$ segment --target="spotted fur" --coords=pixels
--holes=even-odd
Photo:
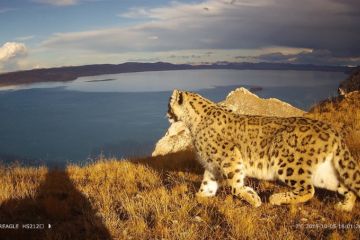
[[[344,201],[337,204],[337,208],[342,210],[351,211],[356,201],[356,195],[360,197],[360,167],[358,162],[354,161],[344,141],[336,131],[329,125],[323,122],[302,117],[294,117],[288,118],[242,115],[234,113],[230,110],[216,104],[195,93],[174,90],[169,102],[168,116],[170,121],[182,121],[189,129],[199,160],[205,169],[204,178],[198,193],[199,196],[214,196],[219,186],[218,180],[222,178],[231,186],[232,194],[245,200],[255,207],[261,206],[261,200],[257,193],[250,187],[244,185],[244,178],[248,176],[268,180],[280,180],[289,186],[292,191],[274,194],[269,198],[270,203],[276,205],[306,202],[313,197],[316,187],[324,188],[332,191],[336,191],[344,196]]]

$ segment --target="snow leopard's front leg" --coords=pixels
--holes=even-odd
[[[254,189],[248,186],[244,186],[244,180],[246,176],[244,166],[240,152],[237,147],[233,146],[233,151],[230,157],[225,159],[221,164],[224,179],[226,179],[228,184],[231,188],[231,192],[234,196],[238,197],[243,200],[244,200],[254,207],[259,207],[262,203],[260,198]]]
[[[210,197],[215,196],[216,193],[219,186],[219,185],[214,174],[207,170],[205,170],[203,180],[201,184],[200,188],[197,194],[195,194],[199,197]]]

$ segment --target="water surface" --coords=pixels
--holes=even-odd
[[[129,73],[87,77],[83,77],[71,82],[47,83],[39,83],[3,89],[0,92],[0,159],[5,162],[20,161],[26,164],[46,164],[50,166],[62,166],[66,163],[71,162],[84,163],[96,158],[101,154],[108,156],[123,157],[147,155],[151,153],[155,143],[165,132],[169,124],[165,116],[167,109],[167,102],[172,90],[176,88],[198,92],[214,101],[223,100],[229,92],[237,87],[261,86],[263,90],[255,93],[264,98],[275,97],[288,102],[295,106],[306,110],[316,102],[334,95],[340,81],[347,77],[342,73],[302,71],[244,70],[184,70],[175,71]]]

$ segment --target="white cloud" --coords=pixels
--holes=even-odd
[[[1,46],[0,49],[0,62],[4,62],[20,56],[23,56],[27,54],[27,50],[26,46],[22,43],[12,42],[8,42]]]
[[[151,40],[157,40],[160,38],[157,36],[149,36],[148,39]]]
[[[30,36],[22,36],[15,38],[15,40],[20,41],[27,41],[32,39],[36,36],[32,35],[28,35]]]
[[[80,1],[78,0],[32,0],[35,2],[43,4],[47,4],[57,6],[68,6],[77,4]]]
[[[218,13],[219,7],[218,5],[223,3],[216,1],[206,1],[208,2],[199,3],[187,4],[176,2],[171,2],[170,6],[154,8],[149,9],[141,8],[133,8],[129,11],[125,13],[118,15],[122,17],[133,18],[145,18],[161,20],[166,20],[187,18],[195,14],[198,16],[212,16]]]
[[[27,56],[28,50],[26,46],[22,43],[12,42],[8,42],[6,43],[0,47],[0,70],[3,71],[12,71],[18,69],[18,61]]]
[[[79,4],[85,2],[94,2],[105,1],[103,0],[30,0],[37,3],[50,5],[62,7],[65,6],[70,6]]]
[[[81,32],[56,33],[40,45],[49,49],[64,49],[83,50],[100,53],[120,53],[136,51],[140,52],[175,51],[197,49],[257,49],[270,48],[276,46],[283,48],[308,49],[318,50],[323,49],[330,51],[335,57],[360,57],[360,32],[358,28],[358,17],[360,13],[360,1],[314,0],[293,1],[289,0],[209,0],[198,3],[184,3],[174,2],[164,7],[148,8],[134,8],[118,16],[125,18],[134,18],[143,22],[128,26]]]

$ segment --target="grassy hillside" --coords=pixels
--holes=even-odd
[[[202,171],[201,167],[194,161],[191,153],[181,153],[162,157],[130,160],[104,159],[84,167],[69,165],[65,171],[50,171],[44,167],[28,168],[17,166],[0,166],[0,228],[2,223],[44,223],[45,230],[8,230],[0,229],[0,239],[187,239],[346,239],[360,239],[360,206],[359,201],[351,213],[337,212],[333,205],[342,198],[336,194],[318,189],[315,196],[309,203],[290,206],[272,206],[266,202],[272,192],[285,191],[286,187],[278,183],[248,179],[247,183],[258,191],[264,203],[261,207],[254,209],[244,202],[231,196],[228,188],[221,188],[217,196],[209,199],[196,199],[195,194],[200,184]],[[359,121],[360,101],[356,100],[357,95],[352,99],[326,101],[312,110],[307,116],[330,122],[343,133],[356,159],[360,161]],[[47,229],[49,222],[52,227]]]
[[[333,98],[322,102],[313,107],[306,115],[308,117],[327,122],[331,123],[335,128],[343,134],[346,140],[349,147],[354,151],[358,151],[360,148],[360,92],[356,91],[345,95]]]

